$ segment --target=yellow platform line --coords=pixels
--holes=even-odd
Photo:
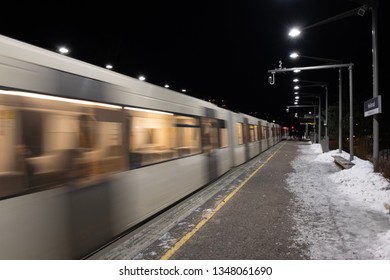
[[[249,177],[244,180],[240,185],[225,197],[219,204],[200,221],[192,230],[185,235],[159,259],[162,260],[168,260],[199,230],[226,204],[252,177],[263,168],[266,163],[284,146],[286,142],[282,145],[263,162],[255,171],[251,173]]]

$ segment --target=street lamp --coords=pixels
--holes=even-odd
[[[295,59],[300,57],[305,58],[311,59],[319,61],[321,61],[329,63],[341,63],[341,60],[329,59],[327,58],[317,57],[302,55],[297,52],[292,52],[289,56],[290,58]]]
[[[301,31],[299,28],[295,27],[293,28],[292,28],[288,34],[290,37],[296,37],[300,35]]]
[[[299,80],[299,82],[307,83],[310,85],[302,85],[299,87],[314,87],[318,86],[322,88],[325,88],[325,119],[324,123],[325,129],[325,133],[326,149],[328,149],[328,125],[327,127],[328,121],[328,83],[322,82],[313,81],[303,80]],[[297,82],[298,79],[294,79],[293,82]],[[297,94],[297,92],[294,93]],[[321,114],[321,112],[318,113]],[[320,134],[319,134],[320,136],[322,135]],[[321,121],[320,124],[321,126]]]
[[[338,142],[339,149],[339,153],[343,152],[342,151],[342,69],[340,66],[339,71],[339,117],[338,126],[339,134],[338,132],[339,137]],[[301,55],[296,52],[294,52],[289,55],[293,59],[301,57],[330,63],[339,63],[343,62],[341,60],[337,60],[325,58],[309,56]],[[328,129],[327,125],[328,119],[327,112],[328,114],[328,109],[326,109],[326,124],[325,129],[326,127],[325,133],[326,141],[328,141]],[[328,108],[328,88],[326,85],[326,108]],[[350,114],[352,114],[351,111]]]
[[[295,27],[291,29],[290,30],[288,34],[291,37],[298,37],[302,32],[303,31],[307,29],[325,24],[342,19],[348,17],[356,15],[363,16],[368,8],[367,4],[362,6],[358,7],[348,11],[342,13],[327,19],[321,21],[316,23],[309,26],[303,27],[301,28]],[[377,6],[377,3],[373,4],[372,5],[374,9],[374,6]],[[369,2],[373,2],[371,1],[366,1]]]
[[[300,93],[300,97],[299,96],[296,96],[295,98],[299,97],[298,98],[298,99],[301,97],[301,98],[305,99],[310,98],[314,98],[312,97],[318,98],[318,143],[321,143],[321,134],[322,136],[321,130],[322,132],[321,125],[322,121],[321,112],[321,94],[319,93]],[[326,145],[326,150],[325,148],[323,152],[325,152],[329,150],[328,147],[328,145]],[[328,143],[327,141],[326,143]]]
[[[269,70],[268,69],[268,73],[272,75],[272,81],[271,85],[275,84],[275,75],[276,73],[280,73],[291,72],[297,70],[305,71],[310,70],[320,70],[336,68],[348,68],[349,72],[349,84],[350,106],[350,139],[353,139],[353,101],[352,103],[353,97],[353,63],[349,63],[347,64],[331,64],[312,66],[301,67],[285,68],[280,67],[275,69]],[[350,161],[352,161],[354,157],[353,152],[353,143],[354,142],[350,141]]]
[[[371,26],[372,28],[371,32],[372,40],[372,56],[373,78],[373,98],[378,97],[378,52],[377,48],[378,38],[378,10],[379,0],[361,0],[357,1],[353,1],[365,5],[358,7],[346,12],[339,14],[335,16],[321,21],[306,27],[300,29],[296,27],[290,30],[288,34],[292,37],[296,37],[300,35],[303,30],[318,26],[324,24],[339,20],[347,17],[356,15],[363,16],[368,9],[370,9],[372,13],[372,22]],[[373,116],[373,159],[374,171],[377,172],[379,168],[378,166],[379,154],[379,117],[377,114]],[[351,142],[353,138],[350,137]],[[339,149],[341,153],[341,149],[339,148]]]
[[[286,106],[286,112],[290,112],[290,108],[312,108],[314,109],[313,128],[314,135],[313,136],[313,143],[317,142],[316,127],[316,122],[315,117],[316,113],[315,113],[317,106],[320,106],[312,103],[311,105],[307,104],[302,104],[298,105],[298,102],[294,102],[294,105],[290,105]],[[305,126],[305,134],[304,138],[307,139],[308,139],[308,124],[306,121]],[[308,95],[304,97],[311,97],[315,96],[317,97],[318,95],[307,93]],[[309,115],[311,115],[311,112],[309,112]]]

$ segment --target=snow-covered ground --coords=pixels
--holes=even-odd
[[[353,162],[355,166],[350,169],[342,170],[335,164],[332,155],[340,155],[337,149],[323,154],[319,143],[309,145],[301,145],[299,149],[299,155],[292,163],[294,172],[288,174],[287,181],[290,191],[295,194],[295,208],[294,217],[296,221],[298,233],[296,237],[297,242],[308,246],[310,259],[390,259],[390,216],[384,205],[386,203],[390,204],[390,183],[380,173],[374,173],[372,163],[360,159],[356,157]],[[342,156],[349,159],[349,154],[343,152]]]

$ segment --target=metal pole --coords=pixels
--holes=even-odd
[[[351,162],[354,158],[354,150],[353,152],[354,146],[354,141],[353,136],[354,132],[353,113],[353,79],[352,66],[350,66],[349,69],[349,82],[350,100],[350,131],[349,135],[350,143],[350,160]]]
[[[317,123],[316,116],[316,107],[314,107],[314,117],[313,128],[313,132],[314,136],[313,143],[317,143],[317,138],[316,127]]]
[[[354,64],[353,63],[350,63],[346,64],[330,64],[314,66],[299,67],[287,68],[277,68],[272,70],[268,70],[267,72],[272,74],[277,73],[292,72],[298,70],[303,70],[301,71],[310,70],[320,70],[325,69],[340,68],[345,67],[345,68],[350,66]]]
[[[341,155],[342,151],[342,68],[339,68],[339,138],[338,142],[339,148],[339,152]]]
[[[306,140],[308,137],[307,138],[308,134],[308,123],[305,123],[305,130],[304,139]]]
[[[319,70],[324,69],[339,68],[339,153],[343,152],[342,151],[342,87],[341,68],[348,67],[350,74],[350,97],[353,97],[352,80],[352,72],[353,63],[347,64],[341,64],[327,65],[311,66],[305,67],[283,68],[277,68],[272,70],[268,70],[268,73],[272,74],[272,81],[268,80],[272,86],[275,82],[275,73],[283,73],[298,70],[304,71],[305,70]],[[353,124],[353,112],[351,112],[350,120]],[[352,152],[352,159],[353,157],[353,146],[351,150]],[[352,127],[352,139],[353,137],[353,125]],[[352,107],[352,101],[350,105]]]
[[[325,136],[327,140],[328,138],[328,86],[325,86],[326,99],[325,102],[326,104],[325,105],[326,109],[325,114],[325,122],[324,120],[325,126]]]
[[[377,7],[379,0],[374,2],[372,8],[372,49],[373,71],[373,97],[378,97],[378,65],[377,44],[377,35],[378,37],[377,28],[377,11],[378,11]],[[379,171],[378,163],[379,159],[379,115],[377,114],[373,116],[373,159],[374,171],[377,172]]]
[[[319,100],[318,111],[319,109],[318,116],[319,116],[318,121],[318,143],[322,142],[321,141],[321,94],[318,96]]]

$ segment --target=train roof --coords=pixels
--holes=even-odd
[[[32,64],[86,78],[98,81],[122,88],[125,92],[168,101],[173,100],[177,103],[187,106],[188,104],[197,105],[203,107],[219,110],[229,111],[214,104],[200,99],[156,85],[122,74],[85,62],[48,50],[23,42],[4,36],[0,35],[0,64],[0,71],[7,71],[3,68],[12,67],[6,64],[6,60],[11,59]],[[12,82],[16,82],[0,78],[1,87],[18,88]],[[256,118],[239,112],[234,112],[249,118]],[[112,97],[114,102],[116,97]],[[264,122],[268,122],[264,120],[260,120]],[[23,89],[28,91],[28,88]]]

